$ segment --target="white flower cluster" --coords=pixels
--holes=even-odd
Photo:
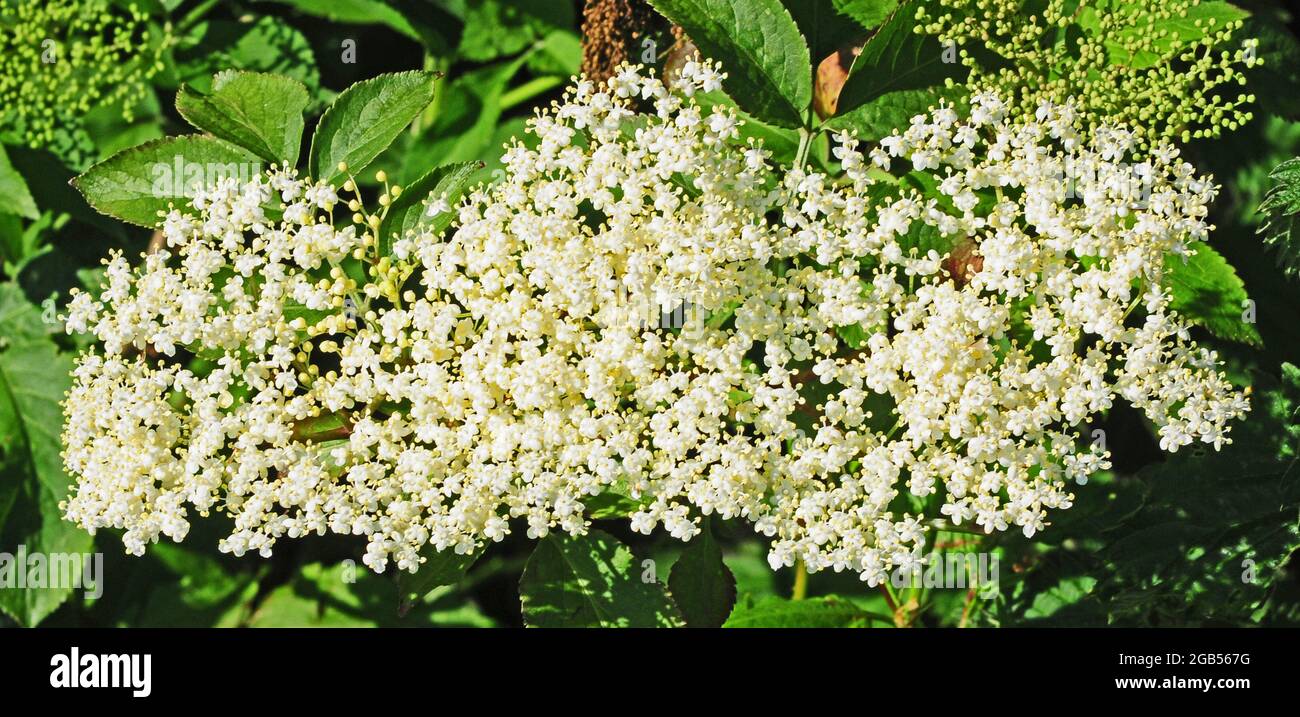
[[[703,514],[746,519],[772,540],[770,563],[854,571],[872,583],[921,559],[929,517],[1034,534],[1050,509],[1070,506],[1069,484],[1109,465],[1106,451],[1081,438],[1088,421],[1120,397],[1148,414],[1168,451],[1198,440],[1218,446],[1247,405],[1216,370],[1216,356],[1192,344],[1162,288],[1165,257],[1204,239],[1213,186],[1165,148],[1134,171],[1122,164],[1133,138],[1120,128],[1081,138],[1069,107],[1044,106],[1036,118],[1006,117],[997,97],[976,96],[968,121],[941,107],[864,155],[852,137],[840,137],[837,176],[778,166],[756,142],[740,142],[736,113],[722,105],[704,112],[691,95],[718,88],[717,68],[692,61],[674,92],[628,67],[602,88],[580,80],[561,103],[531,121],[532,146],[516,141],[504,155],[505,179],[450,208],[438,197],[430,210],[456,213],[451,235],[407,234],[380,257],[376,218],[359,212],[345,229],[335,228],[335,191],[277,172],[244,186],[228,182],[196,199],[197,217],[172,211],[163,227],[169,246],[133,273],[122,256],[112,257],[102,297],[76,296],[68,328],[95,333],[105,348],[82,357],[67,404],[66,463],[79,482],[66,514],[86,528],[123,527],[132,553],[162,535],[182,539],[192,512],[226,511],[236,523],[222,550],[269,554],[277,539],[327,531],[368,536],[367,565],[416,569],[423,545],[466,552],[504,536],[517,518],[532,536],[586,530],[585,501],[611,490],[641,501],[631,526],[691,539]],[[690,306],[682,326],[662,325],[660,312]],[[191,353],[205,360],[192,365],[170,359]]]

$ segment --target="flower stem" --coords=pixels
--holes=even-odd
[[[807,570],[804,562],[801,559],[796,561],[794,568],[795,569],[791,600],[801,600],[805,599],[807,591]]]
[[[218,2],[218,0],[206,0],[196,6],[181,19],[178,25],[178,31],[182,32],[190,28],[205,16]]]
[[[884,597],[887,606],[894,617],[890,620],[896,619],[898,608],[898,603],[895,595],[886,582],[880,582],[879,587]]]
[[[502,94],[499,100],[499,104],[502,110],[508,109],[522,103],[563,83],[564,79],[557,76],[545,76],[532,79]]]
[[[795,167],[802,169],[805,165],[813,134],[809,129],[799,128],[799,143],[795,159]]]

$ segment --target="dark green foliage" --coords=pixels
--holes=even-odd
[[[1269,176],[1271,187],[1259,207],[1259,212],[1264,218],[1259,230],[1264,241],[1276,252],[1279,264],[1289,277],[1300,277],[1300,237],[1296,235],[1297,223],[1300,219],[1300,159],[1291,159],[1277,166]]]
[[[134,256],[148,246],[160,212],[187,199],[155,192],[153,168],[174,163],[283,165],[338,184],[349,174],[368,198],[378,193],[377,169],[402,186],[379,230],[385,254],[394,238],[422,226],[446,232],[453,214],[427,215],[424,202],[442,196],[453,206],[474,184],[492,180],[506,141],[534,142],[523,130],[535,110],[558,98],[579,65],[582,48],[575,3],[534,0],[281,0],[236,4],[170,0],[147,4],[151,28],[171,24],[174,42],[159,50],[165,62],[127,120],[117,107],[93,107],[80,118],[77,147],[0,145],[0,551],[102,552],[108,577],[102,598],[87,600],[78,590],[0,590],[0,623],[72,626],[317,626],[886,627],[894,625],[1300,625],[1300,375],[1300,238],[1300,73],[1300,48],[1275,3],[1253,3],[1242,37],[1258,37],[1263,66],[1249,70],[1245,91],[1257,96],[1254,121],[1213,141],[1189,143],[1184,156],[1224,188],[1208,220],[1216,228],[1186,263],[1173,258],[1166,288],[1202,343],[1219,352],[1234,382],[1252,387],[1252,410],[1220,452],[1196,445],[1164,457],[1154,447],[1151,427],[1120,405],[1106,418],[1116,469],[1073,489],[1077,505],[1049,516],[1052,525],[1029,540],[1014,532],[985,537],[949,526],[932,534],[945,550],[990,552],[1002,561],[997,591],[868,585],[849,572],[809,575],[807,599],[791,599],[795,571],[769,567],[766,540],[743,521],[698,516],[703,531],[688,542],[627,531],[627,518],[649,504],[627,484],[581,501],[594,525],[586,535],[528,539],[517,520],[505,540],[466,555],[426,547],[419,571],[374,573],[361,562],[364,541],[352,536],[312,536],[279,544],[273,557],[232,557],[206,548],[230,527],[221,513],[197,520],[185,544],[155,544],[140,558],[122,555],[120,536],[108,529],[92,537],[61,518],[70,483],[60,459],[61,399],[80,339],[63,336],[56,314],[73,287],[93,287],[99,259],[115,248]],[[697,97],[702,107],[734,106],[743,113],[742,141],[759,140],[778,162],[836,174],[827,131],[852,130],[867,148],[942,100],[963,108],[965,68],[945,58],[937,39],[913,31],[916,0],[650,0],[729,75],[720,91]],[[863,44],[837,104],[839,113],[820,124],[812,111],[816,63],[847,44]],[[958,242],[919,222],[901,239],[905,251],[949,253]],[[811,407],[796,419],[811,429],[816,409],[844,387],[821,383],[804,391]],[[847,350],[863,350],[870,335],[889,327],[849,325],[835,329]],[[870,430],[889,431],[896,406],[873,395]],[[947,203],[924,172],[892,180]],[[1229,19],[1241,11],[1216,1],[1202,11]],[[301,306],[287,318],[321,319]],[[991,188],[980,195],[982,213],[995,199]],[[911,511],[918,506],[901,495],[893,507]],[[322,435],[339,426],[306,425]],[[734,306],[712,317],[728,322]]]
[[[683,615],[688,627],[719,627],[725,622],[736,602],[736,580],[724,562],[722,553],[707,522],[701,533],[692,540],[674,565],[669,580],[669,585],[673,598]]]

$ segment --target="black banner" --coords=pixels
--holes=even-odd
[[[467,689],[489,688],[488,698],[529,704],[595,689],[645,690],[650,697],[678,687],[696,693],[716,679],[718,688],[745,702],[774,689],[782,691],[868,689],[876,700],[905,696],[941,709],[961,692],[1040,698],[1188,699],[1206,696],[1252,698],[1288,694],[1295,685],[1293,632],[1285,630],[747,630],[725,631],[326,630],[105,630],[5,630],[0,658],[4,687],[10,696],[39,697],[44,705],[83,701],[193,705],[216,693],[238,705],[238,694],[259,695],[258,701],[285,706],[356,703],[382,708],[388,694],[426,690],[445,696],[426,703],[433,709]]]

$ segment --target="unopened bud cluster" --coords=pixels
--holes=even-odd
[[[1170,0],[1159,2],[1096,2],[1072,0],[1046,0],[1039,14],[1027,15],[1022,0],[941,0],[934,9],[923,5],[916,10],[917,32],[934,36],[958,50],[961,62],[970,68],[969,88],[996,92],[1007,101],[1011,112],[1022,117],[1034,113],[1042,103],[1074,103],[1084,127],[1090,131],[1107,124],[1124,124],[1134,129],[1137,150],[1146,150],[1158,143],[1218,136],[1222,130],[1233,130],[1253,117],[1248,108],[1256,98],[1241,90],[1246,80],[1243,70],[1263,62],[1256,55],[1257,40],[1241,36],[1242,20],[1221,21],[1203,10],[1222,3],[1201,4],[1201,0]]]
[[[132,3],[103,0],[0,0],[0,124],[9,140],[33,147],[65,149],[80,139],[82,117],[97,107],[108,107],[130,123],[135,108],[150,90],[148,80],[163,69],[161,53],[166,40],[148,26],[148,15]]]

